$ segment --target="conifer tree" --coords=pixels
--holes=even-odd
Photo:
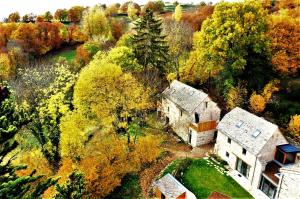
[[[39,198],[47,188],[51,186],[58,181],[50,178],[45,181],[40,181],[41,176],[32,176],[35,172],[34,170],[31,175],[19,177],[15,171],[26,168],[26,166],[15,166],[11,164],[11,161],[14,156],[10,153],[18,146],[18,142],[13,138],[21,127],[29,122],[29,117],[24,110],[24,109],[16,105],[15,101],[8,86],[0,84],[0,177],[0,198]],[[33,189],[31,183],[39,181]]]
[[[66,184],[66,185],[61,186],[58,184],[56,185],[56,189],[58,192],[55,197],[55,199],[64,199],[69,198],[76,199],[80,199],[87,195],[87,191],[86,191],[84,178],[83,174],[76,171],[74,171],[69,175],[69,179]]]
[[[161,20],[157,19],[153,16],[153,12],[147,9],[145,15],[141,17],[141,19],[136,21],[134,30],[135,29],[136,33],[133,37],[132,40],[134,53],[140,65],[146,68],[150,68],[153,67],[164,73],[167,69],[168,59],[168,47],[163,34],[162,36],[162,30],[161,26],[162,24]]]

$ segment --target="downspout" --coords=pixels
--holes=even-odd
[[[276,199],[278,199],[281,188],[282,183],[284,176],[283,172],[282,174],[281,172],[281,177],[279,183],[277,187],[277,192],[275,198]]]
[[[253,181],[255,173],[256,167],[258,156],[256,156],[254,167],[253,173],[251,181],[251,189],[253,185],[252,186],[253,182]]]

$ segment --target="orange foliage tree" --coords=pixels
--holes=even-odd
[[[249,102],[250,100],[250,108],[253,112],[258,113],[263,112],[266,106],[266,102],[263,96],[258,94],[257,95],[255,91],[251,96]]]
[[[293,116],[292,116],[290,121],[289,124],[289,129],[294,137],[299,140],[300,140],[300,115],[295,115]]]
[[[269,29],[268,36],[272,39],[271,48],[273,56],[272,61],[273,66],[274,70],[282,74],[291,75],[295,75],[300,67],[300,60],[299,56],[300,52],[299,45],[300,47],[300,28],[299,24],[296,19],[285,14],[273,14],[269,21]],[[284,2],[283,0],[279,2]],[[298,16],[298,21],[300,19]]]

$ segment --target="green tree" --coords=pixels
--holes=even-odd
[[[135,29],[136,33],[132,38],[133,48],[135,56],[140,64],[144,67],[149,68],[153,67],[157,69],[162,72],[167,72],[168,57],[169,59],[168,51],[168,47],[165,40],[165,36],[162,35],[161,20],[155,18],[151,10],[146,10],[145,14],[140,20],[136,21],[134,31]]]
[[[30,118],[24,109],[16,104],[13,96],[10,89],[7,85],[0,85],[0,147],[0,176],[1,174],[0,183],[0,198],[39,198],[44,192],[46,190],[58,181],[50,178],[45,181],[41,181],[42,176],[33,176],[35,172],[34,170],[30,176],[23,176],[21,177],[16,174],[17,170],[25,169],[27,166],[15,166],[11,164],[11,160],[15,156],[10,153],[18,146],[17,142],[14,138],[18,131],[23,126],[29,122]]]
[[[86,186],[84,178],[84,176],[82,173],[75,171],[69,175],[69,178],[66,184],[62,186],[61,187],[58,183],[56,186],[56,191],[58,192],[55,196],[54,198],[57,199],[67,199],[65,198],[72,199],[80,199],[87,195],[87,192],[85,186]]]
[[[239,78],[247,80],[249,89],[253,89],[261,88],[269,78],[271,68],[268,44],[268,39],[265,33],[267,29],[266,12],[262,7],[261,2],[250,0],[243,2],[236,2],[232,3],[224,2],[217,4],[212,17],[204,21],[200,32],[195,33],[194,38],[194,49],[191,53],[189,59],[183,67],[184,75],[189,76],[193,76],[195,81],[204,82],[218,74],[217,82],[220,90],[225,95],[232,86],[236,85]]]

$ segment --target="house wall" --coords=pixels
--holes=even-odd
[[[199,122],[214,120],[218,122],[220,118],[220,113],[221,111],[215,102],[211,101],[211,99],[207,97],[204,102],[200,103],[193,113],[189,113],[183,110],[170,100],[163,97],[162,100],[162,114],[165,120],[166,115],[169,119],[169,124],[173,129],[184,141],[188,142],[189,127],[190,123],[195,123],[195,113],[199,113]],[[192,137],[193,139],[191,145],[195,147],[201,145],[201,143],[209,143],[213,137],[213,133],[207,132],[203,134],[204,137],[202,141],[201,134],[197,135],[193,133]],[[206,108],[206,102],[208,102]],[[182,115],[180,114],[182,110]]]
[[[190,127],[189,130],[191,134],[192,132],[192,140],[191,145],[194,147],[199,146],[213,142],[214,138],[214,134],[215,130],[213,130],[202,132],[198,132],[194,130],[194,129]]]
[[[280,186],[278,194],[278,199],[299,199],[300,197],[299,185],[300,183],[300,174],[299,172],[295,172],[289,171],[281,170],[282,175],[281,179],[280,183],[279,181]]]
[[[227,140],[228,140],[228,136],[227,136],[219,130],[218,133],[215,146],[215,153],[220,156],[223,160],[227,161],[231,169],[232,169],[236,170],[237,158],[241,159],[242,160],[250,166],[249,175],[247,179],[247,181],[251,184],[253,183],[254,179],[257,180],[255,176],[255,175],[256,175],[260,176],[261,172],[261,165],[255,155],[251,153],[247,150],[246,155],[242,154],[243,148],[242,146],[241,146],[233,140],[231,138],[231,143],[229,144]],[[225,156],[227,151],[229,153],[229,157]]]

